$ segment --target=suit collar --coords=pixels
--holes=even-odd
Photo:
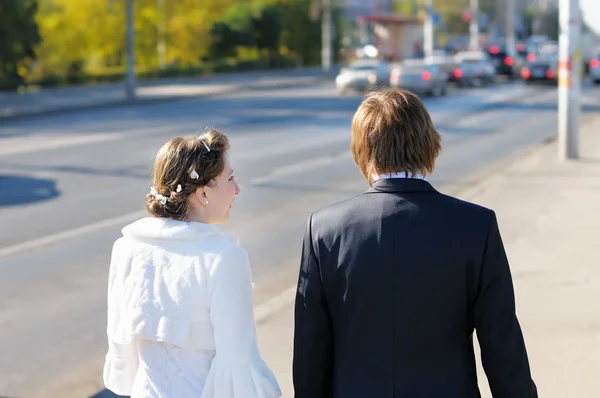
[[[381,179],[374,182],[373,185],[366,193],[386,192],[390,193],[395,192],[437,192],[428,181],[420,179],[406,179],[395,178],[391,179]]]

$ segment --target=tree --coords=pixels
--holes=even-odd
[[[306,65],[312,65],[319,64],[321,56],[321,24],[320,20],[311,18],[309,10],[311,9],[311,0],[297,0],[286,3],[282,10],[282,25],[286,28],[282,31],[281,40],[281,47],[284,53],[289,54],[301,64]]]
[[[210,33],[211,41],[208,52],[209,57],[213,59],[220,59],[237,56],[238,47],[251,47],[255,45],[255,33],[253,21],[254,21],[252,9],[247,5],[232,5],[225,11],[222,18],[214,22],[211,28]]]
[[[33,0],[2,0],[0,3],[0,88],[9,89],[15,89],[23,83],[27,63],[35,58],[35,53],[34,48],[40,40],[40,36],[35,19],[35,15],[37,11],[37,1]]]
[[[124,64],[125,58],[125,1],[107,0],[102,1],[96,0],[39,0],[40,7],[36,17],[40,28],[42,40],[36,51],[40,62],[37,67],[32,78],[36,79],[49,75],[66,75],[77,66],[80,70],[109,66],[115,66]]]
[[[223,22],[215,22],[210,30],[211,41],[208,52],[209,57],[213,59],[221,59],[236,56],[236,49],[239,43],[239,33],[232,29],[230,26]]]
[[[280,48],[281,36],[283,29],[281,21],[283,9],[278,5],[270,5],[263,8],[260,13],[259,16],[252,19],[252,24],[254,32],[254,40],[259,52],[265,52],[269,60],[272,60],[275,55],[279,53]]]

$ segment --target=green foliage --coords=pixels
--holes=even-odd
[[[249,70],[315,64],[320,63],[321,33],[321,22],[309,16],[311,0],[134,0],[135,64],[140,77],[206,73],[227,70]],[[22,78],[15,78],[17,71],[30,83],[57,84],[85,82],[111,81],[121,79],[126,63],[125,43],[126,29],[126,0],[0,0],[0,25],[2,53],[2,80],[8,72],[16,82],[11,87],[22,83]],[[3,52],[10,48],[20,54],[10,67],[5,67],[11,58]],[[23,66],[31,64],[31,70],[26,70]],[[36,22],[40,29],[37,35]],[[335,23],[340,30],[341,23]],[[36,62],[28,62],[35,57]]]
[[[310,18],[309,12],[311,0],[300,0],[291,2],[282,5],[283,9],[282,14],[282,25],[286,27],[281,36],[281,44],[287,54],[288,53],[302,65],[310,65],[319,64],[321,57],[321,21]]]
[[[40,41],[40,37],[37,25],[35,21],[35,16],[37,9],[37,1],[33,0],[2,0],[0,3],[0,88],[9,89],[14,89],[23,83],[24,75],[27,69],[27,64],[35,58],[34,46]]]
[[[211,42],[208,53],[211,58],[218,59],[235,56],[237,47],[240,43],[240,38],[244,36],[239,32],[231,28],[230,26],[223,22],[217,22],[213,24],[210,32],[211,38]]]
[[[253,18],[251,23],[254,33],[254,43],[259,51],[265,51],[271,56],[279,50],[279,49],[283,27],[281,20],[282,15],[285,10],[281,5],[269,5],[262,9],[258,17]]]
[[[250,5],[239,4],[235,4],[226,9],[221,19],[217,21],[213,22],[210,32],[211,44],[210,42],[208,53],[209,58],[220,60],[224,58],[237,56],[238,47],[252,47],[255,43],[255,33],[253,23],[253,14]]]

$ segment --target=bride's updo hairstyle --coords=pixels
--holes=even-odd
[[[199,188],[205,186],[213,186],[215,183],[214,179],[220,175],[224,169],[226,155],[230,145],[226,135],[215,130],[211,130],[199,136],[184,136],[173,138],[160,149],[156,156],[154,166],[154,184],[145,198],[145,206],[151,216],[168,218],[176,220],[185,220],[188,213],[187,197]]]

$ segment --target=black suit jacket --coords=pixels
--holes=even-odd
[[[378,181],[366,193],[317,212],[310,217],[304,240],[295,309],[295,325],[293,375],[296,398],[479,398],[472,332],[476,330],[482,353],[482,361],[494,398],[533,398],[538,396],[531,375],[522,333],[516,316],[512,279],[494,211],[441,194],[426,181],[414,179],[387,179]]]

